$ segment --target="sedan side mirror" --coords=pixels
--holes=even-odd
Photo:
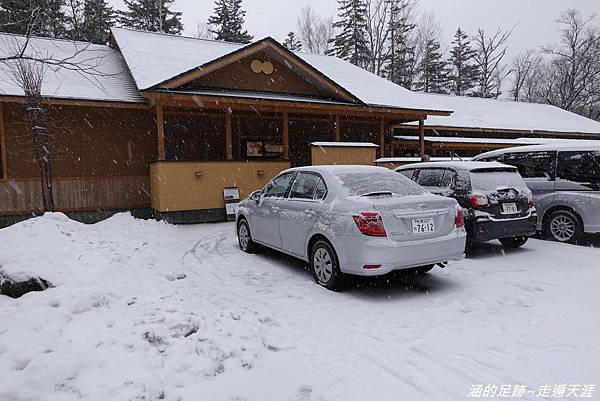
[[[261,191],[255,191],[250,195],[250,199],[256,202],[257,203],[259,203],[261,195]]]

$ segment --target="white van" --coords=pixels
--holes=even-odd
[[[600,233],[600,141],[577,141],[573,140],[546,145],[538,145],[510,148],[489,152],[476,156],[473,160],[482,161],[497,161],[517,167],[534,197],[538,214],[537,228],[547,237],[561,242],[579,243],[585,233]]]

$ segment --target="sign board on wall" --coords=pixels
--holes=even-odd
[[[227,187],[223,189],[224,199],[225,203],[226,213],[229,220],[234,220],[239,206],[240,197],[239,188],[237,187]]]

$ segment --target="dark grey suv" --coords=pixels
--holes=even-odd
[[[585,233],[600,233],[600,141],[570,141],[568,142],[558,142],[553,145],[539,145],[505,149],[481,154],[474,160],[485,161],[497,161],[517,167],[533,195],[538,213],[537,229],[546,237],[560,242],[579,243]]]
[[[482,242],[498,239],[504,246],[515,248],[524,245],[530,236],[536,233],[537,214],[530,191],[515,167],[496,163],[451,161],[447,162],[421,163],[405,165],[394,170],[411,179],[432,193],[455,198],[463,210],[467,235],[467,250],[472,242]]]

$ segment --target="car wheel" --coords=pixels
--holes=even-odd
[[[310,262],[313,275],[317,283],[326,288],[334,291],[342,289],[344,282],[344,276],[339,267],[339,264],[337,256],[333,248],[327,241],[319,240],[312,246]]]
[[[559,242],[575,244],[579,243],[583,235],[583,228],[577,216],[572,212],[564,210],[560,210],[552,213],[548,218],[545,227],[544,232],[547,237]]]
[[[514,237],[499,239],[499,240],[502,244],[504,246],[508,248],[518,248],[522,246],[528,241],[528,237],[524,236],[516,236],[518,237]]]
[[[241,250],[247,253],[255,253],[258,247],[257,244],[253,241],[248,223],[245,219],[240,219],[237,229],[238,242]]]

